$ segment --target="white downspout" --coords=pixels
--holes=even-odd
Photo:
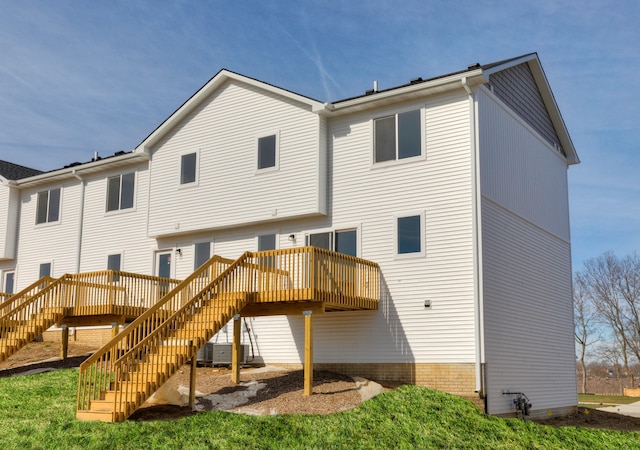
[[[470,132],[472,192],[474,259],[475,288],[476,330],[476,390],[486,402],[486,388],[484,384],[483,369],[485,360],[484,347],[484,326],[483,303],[482,251],[481,202],[480,165],[478,142],[479,142],[476,110],[477,106],[474,94],[465,76],[461,81],[463,87],[469,96],[470,114]]]
[[[86,184],[85,180],[78,174],[76,169],[72,169],[72,173],[81,183],[80,206],[80,212],[78,228],[77,246],[76,263],[76,268],[75,272],[79,273],[80,271],[83,230],[84,209],[85,195],[85,190]]]

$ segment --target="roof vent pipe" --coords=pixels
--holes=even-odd
[[[94,154],[93,161],[97,161],[98,159],[98,151],[95,151]]]
[[[374,80],[373,85],[373,90],[374,92],[378,92],[378,81],[376,80]]]

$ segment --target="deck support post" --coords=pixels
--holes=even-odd
[[[232,353],[232,368],[231,379],[232,383],[237,384],[240,382],[240,357],[241,325],[241,319],[239,314],[236,314],[233,319],[233,330]]]
[[[312,311],[303,311],[305,323],[305,342],[304,349],[305,347],[304,360],[304,396],[310,396],[313,392],[313,332]]]
[[[197,353],[195,353],[191,359],[190,375],[189,396],[189,406],[193,411],[195,404],[196,379],[197,359]]]
[[[68,355],[68,346],[69,330],[67,325],[63,324],[62,326],[61,324],[61,352],[60,356],[62,360],[66,360]]]
[[[118,334],[119,330],[119,326],[117,322],[113,322],[111,323],[112,331],[112,338],[116,336]]]

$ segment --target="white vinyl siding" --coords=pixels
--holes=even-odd
[[[475,323],[469,109],[468,97],[461,92],[405,106],[403,110],[424,108],[424,114],[428,159],[416,161],[410,164],[390,165],[371,170],[371,114],[365,113],[337,118],[329,122],[328,136],[332,137],[331,152],[332,218],[307,220],[303,223],[283,222],[279,231],[286,240],[280,242],[282,248],[292,245],[285,237],[292,233],[312,234],[330,230],[351,229],[355,219],[359,222],[361,257],[378,262],[381,266],[384,279],[381,303],[378,311],[367,311],[332,313],[314,317],[314,358],[315,362],[356,363],[378,362],[391,363],[475,363]],[[303,317],[259,317],[251,322],[260,343],[260,356],[267,362],[300,363],[302,355],[297,349],[303,342],[304,332]],[[421,211],[427,211],[424,227],[426,258],[399,259],[395,257],[394,221],[398,213]],[[433,308],[425,311],[424,299],[432,300]],[[225,256],[226,245],[219,244],[216,251]],[[226,234],[215,236],[223,241],[229,240]],[[303,245],[305,241],[299,239],[297,245]]]
[[[321,138],[320,133],[322,119],[307,106],[235,81],[226,84],[203,102],[152,149],[151,189],[153,193],[149,215],[149,235],[156,237],[167,235],[218,229],[295,217],[316,216],[324,213],[326,193],[321,191],[325,185],[324,165],[319,164]],[[165,183],[175,172],[175,155],[185,148],[199,148],[199,175],[198,190],[176,190],[172,183]],[[267,171],[256,177],[257,137],[268,135],[278,129],[277,150],[278,170]]]
[[[514,413],[512,398],[501,393],[505,390],[525,393],[533,404],[533,409],[545,411],[553,408],[577,405],[571,276],[570,245],[485,198],[482,204],[483,234],[483,265],[485,350],[487,389],[489,414]]]
[[[49,187],[43,186],[22,190],[20,198],[21,203],[20,224],[20,235],[17,253],[19,257],[16,268],[16,290],[19,291],[39,278],[39,265],[44,262],[50,262],[55,261],[54,268],[56,274],[76,273],[76,263],[78,244],[81,197],[81,186],[79,180],[74,179],[63,182],[62,187],[59,182]],[[53,227],[48,224],[34,225],[36,221],[38,192],[47,191],[60,188],[62,194],[59,219]],[[101,197],[102,215],[104,215],[104,192]],[[98,270],[104,269],[103,261]]]
[[[4,185],[0,185],[0,261],[4,259],[14,259],[16,255],[16,246],[18,235],[18,222],[20,207],[20,193],[16,188]]]
[[[481,161],[481,188],[483,194],[509,210],[540,226],[564,240],[569,241],[567,169],[566,164],[551,146],[517,116],[506,109],[502,103],[481,89],[478,94],[479,123],[482,131],[480,135]]]
[[[143,163],[130,168],[136,172],[136,207],[128,210],[126,214],[105,214],[104,207],[106,179],[118,174],[112,172],[100,173],[86,177],[83,229],[84,233],[82,242],[81,271],[92,271],[104,269],[106,255],[114,253],[114,249],[123,249],[126,253],[126,257],[122,261],[121,271],[148,274],[153,274],[153,250],[156,244],[154,240],[147,237],[146,229],[147,225],[148,173],[147,163]],[[173,174],[175,178],[175,165]]]
[[[571,262],[566,162],[540,135],[486,90],[478,91],[479,134],[482,204],[481,208],[482,234],[484,345],[489,413],[495,414],[514,413],[512,398],[501,393],[505,390],[524,392],[533,404],[533,409],[544,411],[554,408],[573,406],[577,404],[573,328]]]

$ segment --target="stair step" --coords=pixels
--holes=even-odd
[[[124,414],[119,412],[105,411],[96,411],[78,410],[76,413],[76,419],[81,420],[88,421],[115,422],[119,422],[124,421]]]

